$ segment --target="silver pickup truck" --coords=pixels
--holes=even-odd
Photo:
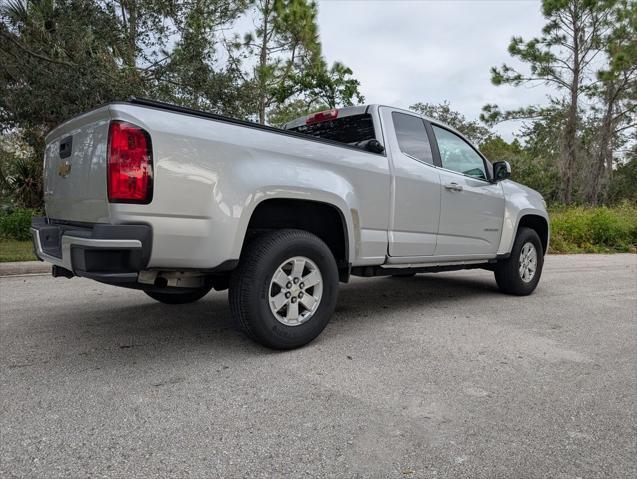
[[[350,276],[407,275],[481,267],[493,271],[498,287],[505,293],[528,296],[538,285],[549,240],[549,222],[544,200],[537,192],[507,179],[511,172],[507,162],[490,163],[468,140],[448,126],[405,110],[379,105],[358,106],[324,111],[292,121],[280,129],[148,100],[134,99],[102,106],[63,123],[47,136],[44,163],[46,217],[33,219],[32,232],[37,257],[53,264],[53,276],[78,276],[142,291],[161,303],[180,304],[197,301],[212,289],[229,289],[229,305],[239,325],[249,336],[268,347],[286,349],[302,346],[320,334],[334,310],[339,282],[347,282]]]

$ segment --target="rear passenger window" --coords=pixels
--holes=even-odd
[[[428,164],[433,164],[433,159],[431,147],[428,138],[423,120],[415,116],[410,115],[397,112],[392,112],[392,118],[394,127],[400,149],[402,152]]]

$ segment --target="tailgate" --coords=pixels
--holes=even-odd
[[[48,218],[74,222],[101,223],[109,222],[109,205],[107,197],[107,171],[106,167],[108,134],[110,117],[108,105],[81,115],[66,122],[55,129],[47,136],[44,163],[44,197],[46,213]]]

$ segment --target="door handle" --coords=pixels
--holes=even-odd
[[[458,184],[454,182],[452,182],[452,183],[444,185],[445,189],[446,189],[450,191],[456,191],[458,192],[463,191],[463,186]]]

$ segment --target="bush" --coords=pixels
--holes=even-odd
[[[38,210],[24,209],[19,208],[6,213],[0,213],[0,236],[8,239],[21,240],[28,240],[32,237],[30,233],[31,219],[33,216],[38,214]]]
[[[627,202],[613,208],[603,207],[596,208],[584,207],[575,207],[551,211],[551,242],[550,251],[556,253],[579,253],[628,252],[637,250],[637,205]]]

